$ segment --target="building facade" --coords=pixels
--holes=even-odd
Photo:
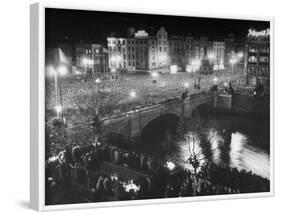
[[[220,70],[224,69],[225,61],[225,42],[221,41],[211,41],[213,42],[209,42],[208,55],[209,60],[211,65],[212,65],[214,70]]]
[[[181,66],[179,67],[185,68],[185,66],[188,62],[187,45],[187,43],[184,37],[182,36],[170,36],[169,39],[169,51],[170,63],[171,65],[175,64]]]
[[[99,73],[105,73],[109,71],[108,60],[108,53],[104,46],[100,44],[89,44],[91,43],[85,44],[86,43],[82,44],[77,44],[75,47],[76,63],[77,71],[80,73],[90,74]]]
[[[256,85],[261,84],[265,86],[269,86],[270,68],[270,33],[269,29],[264,30],[262,31],[258,31],[251,29],[250,29],[247,36],[246,43],[246,55],[247,63],[246,61],[247,77],[246,75],[248,84],[252,85]]]
[[[169,49],[168,38],[168,34],[165,28],[161,27],[157,33],[158,49],[158,55],[157,53],[158,61],[158,66],[159,68],[163,68],[169,66],[170,64],[169,56],[169,52],[168,47]]]

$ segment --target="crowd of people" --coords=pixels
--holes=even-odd
[[[80,82],[82,81],[70,82],[64,81],[62,84],[62,104],[65,112],[69,109],[77,109],[78,105],[87,107],[91,105],[87,96],[92,96],[96,93],[100,93],[102,96],[105,102],[101,112],[102,116],[107,116],[121,112],[126,112],[132,109],[141,108],[157,104],[167,100],[180,99],[182,92],[188,88],[188,94],[195,94],[200,93],[203,91],[209,91],[214,84],[220,88],[224,88],[223,84],[241,78],[240,74],[216,73],[209,75],[200,75],[192,76],[192,74],[186,73],[180,73],[176,74],[163,74],[158,76],[156,83],[154,78],[149,75],[132,75],[126,76],[122,79],[112,80],[105,80],[98,83],[94,81]],[[56,100],[54,87],[54,83],[50,79],[46,86],[46,110],[53,110],[56,105]],[[130,96],[130,92],[134,92],[134,96]],[[112,93],[115,96],[111,96]]]
[[[197,173],[184,169],[175,163],[173,168],[169,167],[167,163],[131,150],[125,150],[113,145],[105,143],[99,143],[84,147],[75,146],[67,148],[55,156],[49,157],[46,161],[46,204],[57,204],[93,202],[144,199],[178,197],[196,196],[260,192],[264,192],[269,191],[269,187],[270,181],[247,171],[216,164],[210,162],[206,162]],[[112,165],[111,171],[103,163],[108,163]],[[128,173],[123,170],[124,169],[128,170]]]

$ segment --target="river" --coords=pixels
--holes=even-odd
[[[241,170],[243,169],[254,173],[265,178],[270,178],[270,127],[269,129],[270,123],[268,118],[260,117],[250,117],[225,114],[217,114],[209,116],[205,116],[204,119],[206,126],[204,132],[204,142],[198,146],[197,150],[202,150],[205,159],[217,164],[226,164],[232,167],[235,167]],[[167,153],[162,151],[167,139],[159,136],[165,132],[165,126],[160,133],[156,121],[155,125],[150,127],[149,135],[145,140],[140,148],[143,152],[155,157],[163,159],[167,159]],[[176,145],[179,145],[179,149],[169,151],[169,157],[176,157],[176,159],[182,159],[189,153],[185,147],[187,142],[172,142]],[[163,121],[159,121],[159,125],[163,127]],[[174,124],[174,120],[170,122]],[[146,140],[150,137],[151,140]],[[208,150],[210,152],[203,152]]]

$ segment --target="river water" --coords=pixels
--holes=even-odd
[[[235,167],[241,170],[245,169],[265,178],[270,178],[270,160],[269,156],[270,152],[270,138],[269,119],[265,119],[264,117],[247,117],[234,115],[216,114],[217,115],[207,116],[204,119],[207,124],[207,127],[204,132],[205,134],[205,141],[194,149],[205,151],[207,149],[201,147],[208,147],[209,153],[203,152],[206,160],[207,158],[214,163],[219,164],[226,164],[232,167]],[[143,152],[162,159],[167,159],[166,154],[161,148],[165,144],[165,140],[151,136],[154,142],[145,142],[142,147]],[[171,152],[170,156],[180,158],[187,155],[188,151],[185,146],[187,142],[173,142],[176,144],[180,145],[179,148]],[[153,127],[151,127],[150,133],[153,133]],[[159,134],[156,129],[155,135]]]

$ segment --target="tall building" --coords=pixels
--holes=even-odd
[[[135,70],[136,68],[136,40],[133,38],[128,38],[127,41],[127,68],[130,70]]]
[[[92,50],[93,68],[93,72],[98,73],[105,73],[109,71],[108,60],[108,52],[104,47],[103,45],[99,44],[92,44]]]
[[[135,32],[136,50],[136,69],[139,70],[149,70],[158,68],[158,60],[157,55],[158,57],[157,46],[157,38],[154,36],[150,36],[146,31],[142,30]]]
[[[184,37],[182,36],[175,36],[173,35],[169,37],[169,51],[170,63],[171,65],[175,64],[178,65],[184,69],[185,69],[185,66],[188,62],[187,47],[187,43]]]
[[[160,67],[160,68],[169,66],[170,62],[169,63],[168,44],[168,34],[165,28],[161,27],[157,33],[156,36],[157,36],[158,46],[158,67]]]
[[[270,68],[270,30],[268,29],[262,31],[258,31],[251,29],[250,28],[246,39],[246,55],[247,63],[246,61],[247,76],[247,80],[248,84],[253,85],[262,84],[265,86],[269,86]]]
[[[219,41],[213,41],[209,43],[208,52],[208,57],[211,65],[213,65],[214,70],[217,70],[224,69],[225,57],[225,42]]]
[[[128,55],[127,49],[127,45],[128,39],[126,38],[120,38],[112,37],[108,37],[107,39],[108,45],[109,63],[109,67],[111,70],[112,71],[118,69],[123,69],[127,68],[128,63],[127,62],[127,53]]]
[[[191,36],[187,36],[185,37],[186,43],[186,52],[185,54],[187,59],[187,63],[190,64],[192,59],[193,45],[193,37]]]
[[[106,49],[105,49],[103,45],[99,44],[84,43],[82,44],[77,44],[75,48],[77,70],[78,70],[83,73],[93,74],[94,73],[104,73],[109,71],[108,62],[108,54]]]

